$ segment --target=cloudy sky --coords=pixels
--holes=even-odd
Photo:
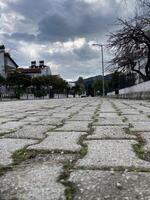
[[[59,74],[64,78],[70,80],[76,80],[79,76],[88,77],[99,74],[101,73],[100,64],[100,53],[98,48],[92,46],[93,43],[100,43],[105,45],[107,41],[107,35],[116,28],[113,24],[117,17],[128,17],[133,13],[134,1],[136,0],[125,0],[121,4],[122,0],[0,0],[0,43],[3,43],[11,54],[19,66],[28,67],[32,60],[45,60],[46,64],[50,65],[53,74]],[[111,56],[105,47],[105,67],[107,67],[107,62]]]

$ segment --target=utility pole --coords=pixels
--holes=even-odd
[[[103,94],[103,98],[105,95],[105,80],[104,67],[104,59],[103,46],[102,44],[93,44],[93,46],[97,46],[101,48],[101,52],[102,62],[102,86]]]

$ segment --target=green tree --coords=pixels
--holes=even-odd
[[[32,84],[34,87],[34,93],[37,97],[37,95],[39,96],[43,96],[47,94],[45,93],[49,93],[49,88],[51,87],[53,91],[57,92],[58,94],[61,93],[67,93],[68,91],[68,82],[67,82],[59,76],[55,75],[48,75],[50,76],[45,76],[32,78]]]
[[[79,77],[76,83],[76,90],[79,95],[83,94],[84,92],[85,94],[85,88],[84,81],[83,77]]]
[[[0,85],[5,85],[6,81],[6,80],[1,74],[0,76]]]
[[[92,86],[94,90],[95,95],[101,95],[102,93],[102,84],[103,86],[102,81],[103,80],[97,79],[93,82]]]
[[[20,98],[20,95],[24,93],[27,87],[29,87],[31,84],[31,77],[27,75],[16,72],[9,74],[9,76],[8,76],[6,81],[7,85],[8,85],[12,88],[14,88],[15,96],[18,98]]]
[[[7,84],[11,86],[18,86],[24,88],[25,88],[31,85],[31,77],[27,75],[16,72],[12,73],[7,77]]]
[[[124,87],[129,87],[135,84],[136,78],[135,74],[133,73],[129,73],[125,74],[121,72],[116,71],[112,74],[112,78],[111,80],[108,84],[108,90],[111,91],[115,91],[115,94],[119,94],[119,89],[126,88]]]
[[[95,95],[102,95],[103,93],[103,81],[99,79],[97,79],[93,82],[92,87],[94,91]],[[105,96],[109,90],[109,81],[107,80],[104,81],[105,91]]]

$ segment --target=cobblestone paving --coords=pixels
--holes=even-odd
[[[0,200],[73,200],[83,200],[150,200],[150,101],[106,99],[98,98],[76,98],[74,99],[44,100],[1,102],[0,105]]]

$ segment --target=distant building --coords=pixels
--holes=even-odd
[[[49,66],[45,65],[43,60],[41,61],[39,61],[39,65],[36,64],[36,61],[32,61],[31,64],[32,65],[27,68],[18,68],[17,71],[24,74],[28,75],[32,77],[46,76],[51,75],[51,71]]]
[[[6,78],[7,77],[9,73],[11,73],[16,70],[19,66],[17,64],[12,58],[8,52],[6,52],[5,47],[4,45],[0,45],[0,75],[1,75]]]

